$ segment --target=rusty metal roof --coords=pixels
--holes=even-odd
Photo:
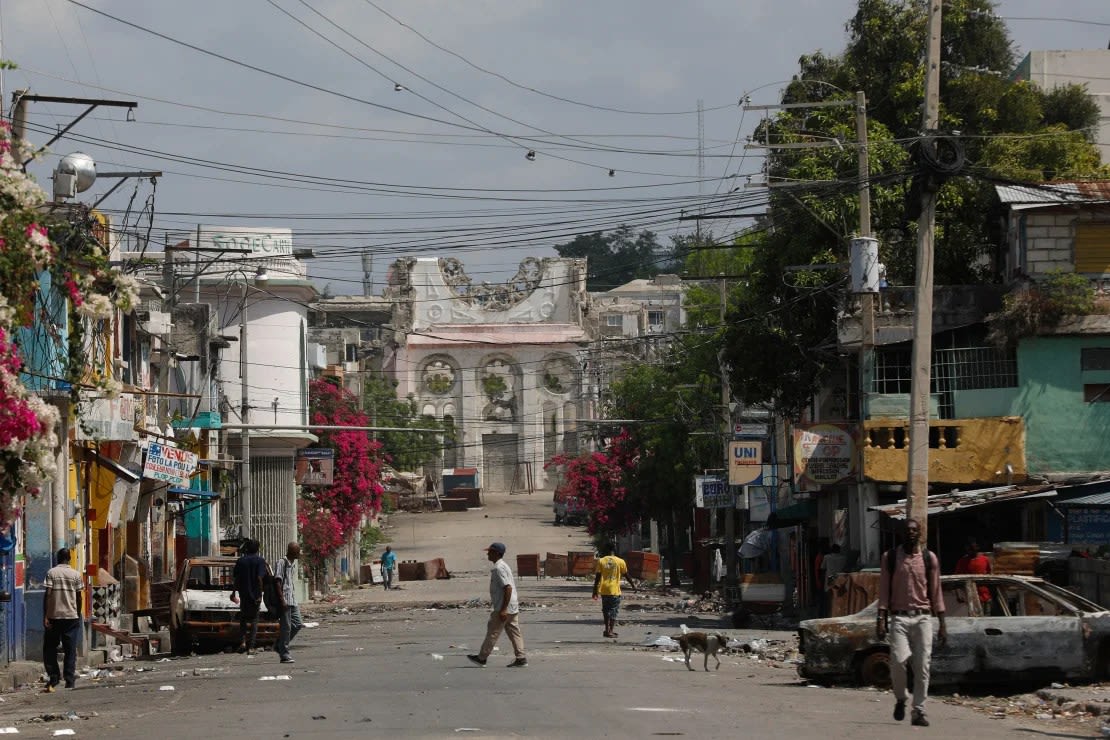
[[[1002,203],[1018,207],[1045,207],[1070,204],[1110,203],[1110,181],[1085,181],[1013,185],[997,185],[995,189]]]
[[[929,495],[927,505],[927,514],[931,516],[945,513],[949,513],[987,504],[1053,497],[1057,495],[1056,489],[1051,487],[1024,488],[1014,485],[965,491],[955,491],[947,493]],[[870,506],[868,510],[877,511],[894,519],[904,519],[906,515],[906,500],[904,499],[894,504]]]
[[[1057,502],[1059,506],[1072,505],[1095,506],[1103,506],[1110,505],[1110,492],[1103,492]]]

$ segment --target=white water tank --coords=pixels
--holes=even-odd
[[[869,237],[856,237],[851,240],[850,251],[850,289],[852,293],[878,293],[880,286],[880,266],[877,240]]]

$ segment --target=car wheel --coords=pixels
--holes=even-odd
[[[191,632],[187,629],[182,628],[171,630],[171,638],[172,650],[175,655],[182,656],[188,656],[192,652],[193,646],[193,640]]]
[[[891,684],[890,660],[888,650],[877,650],[866,655],[859,661],[858,676],[860,684],[882,688],[889,688]]]

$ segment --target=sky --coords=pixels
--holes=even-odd
[[[46,188],[59,156],[80,150],[94,157],[99,171],[162,171],[157,181],[130,179],[101,203],[119,228],[158,246],[201,224],[292,228],[295,246],[315,250],[309,275],[336,295],[362,293],[361,253],[372,254],[375,293],[380,293],[390,262],[401,256],[456,256],[475,282],[507,280],[525,257],[554,256],[553,245],[624,223],[667,237],[694,229],[679,218],[709,204],[724,207],[760,197],[747,181],[759,182],[760,159],[743,145],[762,114],[741,109],[740,99],[773,104],[804,53],[842,51],[855,0],[608,0],[594,3],[544,0],[192,0],[0,0],[0,56],[19,65],[2,76],[5,110],[15,89],[28,88],[33,94],[136,101],[133,122],[122,108],[98,107],[29,169]],[[1110,4],[1103,0],[1000,0],[996,13],[1006,19],[1020,56],[1034,49],[1105,49],[1110,38]],[[38,146],[84,110],[83,106],[31,103],[28,138]],[[92,204],[117,182],[104,177],[77,198]],[[714,221],[718,237],[742,228],[744,221]]]

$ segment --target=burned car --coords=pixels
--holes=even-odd
[[[946,609],[947,643],[943,648],[934,642],[931,665],[931,683],[940,685],[1055,680],[1092,680],[1106,677],[1110,668],[1110,611],[1067,590],[1035,577],[991,575],[979,576],[941,576],[941,586]],[[798,630],[803,661],[798,674],[810,680],[853,680],[865,685],[888,686],[890,681],[889,645],[877,638],[875,625],[878,607],[877,600],[855,615],[802,621]]]
[[[188,654],[197,648],[219,649],[239,643],[239,605],[230,599],[234,588],[233,569],[236,561],[235,557],[194,557],[185,561],[172,590],[170,606],[171,644],[176,654]],[[258,645],[273,643],[278,634],[277,612],[264,603],[258,622]]]

